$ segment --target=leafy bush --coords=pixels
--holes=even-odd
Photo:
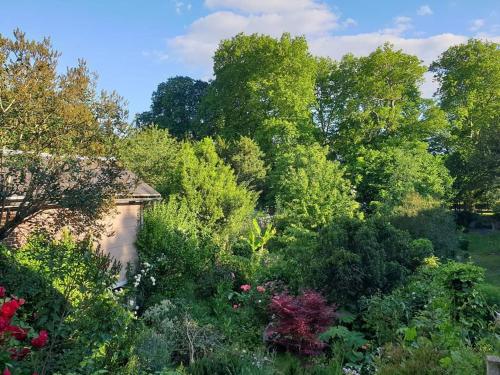
[[[116,282],[120,266],[93,246],[89,240],[77,241],[65,233],[60,240],[51,240],[41,235],[34,235],[25,246],[14,252],[3,251],[2,260],[6,267],[1,267],[4,284],[13,294],[25,296],[27,302],[24,308],[34,314],[39,314],[39,318],[29,322],[35,330],[46,329],[51,333],[49,344],[39,357],[39,365],[45,372],[52,373],[73,371],[80,368],[84,371],[88,371],[105,368],[108,351],[114,340],[126,334],[127,327],[131,320],[131,315],[122,305],[111,289]]]
[[[275,317],[266,329],[265,334],[266,341],[275,346],[297,354],[307,356],[320,354],[326,345],[319,339],[318,335],[324,332],[333,321],[335,316],[334,307],[328,306],[324,298],[318,293],[311,291],[307,291],[296,297],[285,294],[274,296],[271,300],[269,308]]]
[[[219,247],[211,242],[211,237],[205,232],[197,232],[196,227],[196,218],[185,202],[169,198],[166,202],[154,205],[145,210],[143,218],[143,224],[138,234],[137,243],[139,259],[139,269],[133,281],[140,293],[142,302],[151,305],[147,300],[157,292],[161,292],[162,297],[170,295],[180,288],[186,287],[187,283],[192,282],[213,267]]]
[[[334,162],[327,159],[328,149],[315,144],[310,146],[301,145],[289,148],[278,154],[270,175],[271,195],[274,199],[276,207],[276,220],[279,228],[285,228],[289,226],[298,226],[310,229],[320,228],[334,218],[347,216],[352,217],[356,212],[358,205],[354,199],[349,181],[345,178],[343,169],[338,162]]]

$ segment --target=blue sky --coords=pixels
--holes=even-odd
[[[75,64],[78,58],[84,58],[99,77],[99,87],[108,90],[116,90],[128,101],[131,115],[148,109],[152,92],[159,83],[174,75],[187,75],[208,80],[211,76],[211,56],[220,39],[229,37],[239,32],[258,32],[279,36],[284,30],[296,35],[307,35],[312,53],[339,58],[348,51],[363,56],[387,40],[408,52],[416,54],[427,64],[451,45],[460,43],[473,36],[500,41],[500,2],[492,0],[391,1],[373,0],[343,0],[339,1],[303,0],[46,0],[0,0],[0,33],[9,36],[14,28],[19,27],[32,39],[50,36],[55,48],[63,53],[60,62],[62,69]],[[435,87],[429,77],[422,89],[429,96]]]

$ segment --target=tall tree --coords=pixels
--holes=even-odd
[[[310,108],[314,100],[315,63],[309,52],[306,40],[302,37],[292,38],[289,34],[285,34],[279,39],[257,34],[249,35],[240,34],[233,38],[222,41],[214,57],[214,78],[204,103],[203,119],[210,133],[216,133],[228,138],[236,139],[243,135],[253,137],[259,132],[265,120],[278,119],[289,121],[304,132],[311,132]]]
[[[141,127],[154,124],[160,128],[169,130],[170,134],[178,138],[195,137],[199,136],[200,131],[198,113],[200,103],[207,90],[209,83],[183,76],[176,76],[169,79],[165,82],[160,83],[152,95],[152,103],[149,111],[141,113],[136,116],[136,123]]]
[[[486,194],[498,191],[500,184],[499,180],[500,164],[500,45],[496,43],[485,42],[472,39],[466,44],[451,47],[441,55],[437,61],[432,64],[431,69],[440,85],[437,95],[442,108],[446,113],[451,126],[451,136],[447,145],[449,154],[447,164],[455,180],[454,186],[457,193],[456,201],[464,203],[466,208],[471,209],[474,203],[484,199]]]
[[[285,148],[277,155],[274,167],[270,174],[271,196],[275,201],[277,222],[279,227],[295,226],[310,229],[320,228],[334,218],[345,217],[352,217],[356,213],[358,205],[355,200],[351,184],[344,176],[344,170],[337,161],[331,161],[327,159],[328,149],[322,147],[317,144],[307,146],[301,145]]]
[[[395,50],[390,44],[386,44],[367,56],[357,58],[348,54],[337,64],[328,60],[320,59],[316,84],[317,101],[315,113],[315,120],[329,143],[333,146],[332,151],[340,158],[345,160],[355,158],[358,151],[362,148],[379,148],[388,143],[393,145],[416,140],[425,140],[437,134],[446,124],[442,115],[429,100],[422,99],[419,88],[426,70],[417,57]]]
[[[4,239],[21,223],[34,217],[48,205],[58,205],[61,209],[57,221],[61,224],[70,224],[75,228],[92,228],[106,210],[107,204],[114,195],[124,187],[119,166],[113,158],[118,134],[126,129],[125,119],[127,114],[123,107],[122,99],[115,93],[97,95],[95,88],[95,78],[88,70],[83,60],[64,74],[56,73],[59,53],[53,50],[48,38],[40,42],[28,40],[23,32],[15,30],[13,40],[0,35],[0,240]],[[10,205],[15,205],[14,214],[9,213]]]

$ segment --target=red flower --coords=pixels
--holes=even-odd
[[[27,335],[28,331],[27,329],[24,329],[18,326],[8,326],[5,330],[11,333],[13,337],[17,340],[21,341],[25,339]]]
[[[2,375],[11,375],[11,374],[10,370],[6,367],[3,372]]]
[[[245,285],[241,285],[240,288],[243,292],[247,292],[251,290],[251,285],[247,284],[243,284]]]
[[[259,293],[264,293],[266,291],[265,287],[261,286],[257,286],[256,289]]]
[[[5,287],[1,286],[0,287],[0,298],[4,298],[6,294],[6,290]]]
[[[3,304],[0,309],[0,312],[5,318],[10,319],[14,316],[16,312],[24,302],[24,299],[18,300],[13,299],[11,300],[3,303]]]
[[[39,333],[39,335],[31,340],[32,347],[33,346],[37,348],[41,348],[46,345],[48,339],[48,335],[47,331],[43,330],[42,329]]]

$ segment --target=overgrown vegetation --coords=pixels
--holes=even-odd
[[[110,291],[118,267],[88,241],[77,241],[66,235],[57,240],[38,233],[21,250],[2,249],[0,279],[9,292],[27,299],[19,311],[32,328],[49,331],[48,346],[33,356],[28,369],[44,374],[281,374],[483,374],[486,354],[500,354],[496,268],[488,263],[498,250],[497,213],[489,218],[488,234],[464,232],[472,229],[473,214],[452,212],[449,207],[475,209],[476,205],[498,211],[498,121],[500,49],[497,44],[475,40],[449,49],[431,67],[440,84],[436,100],[423,99],[419,89],[427,69],[418,58],[386,44],[364,57],[346,56],[339,61],[313,58],[304,39],[286,34],[279,38],[242,34],[221,42],[214,58],[214,80],[208,83],[174,76],[156,89],[150,111],[138,115],[135,128],[123,136],[111,135],[119,161],[162,194],[162,202],[147,207],[137,241],[138,263],[129,268],[127,286],[117,294]],[[15,370],[14,359],[4,354],[0,363]]]

